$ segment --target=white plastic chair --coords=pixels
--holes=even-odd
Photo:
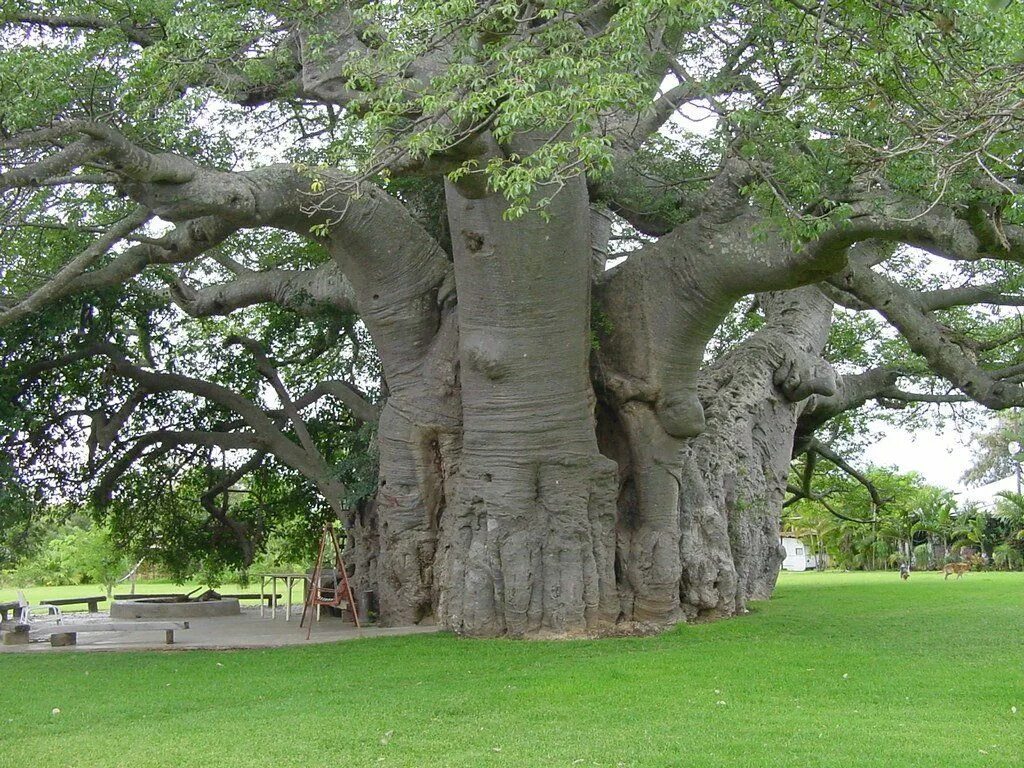
[[[20,614],[20,622],[24,624],[31,623],[34,612],[42,612],[46,616],[56,616],[56,624],[62,624],[62,613],[59,606],[51,605],[30,606],[22,590],[17,591]]]

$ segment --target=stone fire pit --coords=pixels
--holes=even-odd
[[[110,617],[122,619],[139,619],[202,618],[232,616],[240,615],[241,611],[239,600],[232,598],[223,598],[213,595],[205,594],[193,599],[184,596],[168,597],[143,597],[127,600],[114,600],[110,608]]]

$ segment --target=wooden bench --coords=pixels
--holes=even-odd
[[[106,601],[106,596],[91,596],[89,597],[51,599],[39,601],[41,605],[65,606],[70,605],[87,604],[89,613],[97,613],[99,610],[99,603]]]
[[[4,602],[0,603],[0,621],[6,621],[8,618],[8,612],[12,613],[14,619],[18,619],[21,605],[17,600],[12,602]]]
[[[261,598],[265,599],[266,606],[270,608],[275,600],[280,601],[282,594],[265,594],[261,596],[258,592],[251,594],[222,594],[219,596],[226,599],[249,600],[260,600]]]
[[[77,633],[108,632],[164,631],[165,635],[165,644],[174,644],[174,631],[189,629],[189,622],[170,622],[156,621],[140,622],[81,624],[68,624],[60,625],[49,630],[51,646],[56,647],[77,645]]]

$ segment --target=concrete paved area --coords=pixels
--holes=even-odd
[[[357,630],[351,622],[324,615],[319,623],[314,623],[310,639],[306,641],[306,628],[299,628],[299,613],[295,613],[287,623],[280,608],[277,619],[261,618],[258,609],[245,609],[240,616],[189,619],[190,629],[175,631],[175,644],[164,645],[162,631],[142,632],[116,632],[80,633],[77,646],[54,648],[50,647],[48,630],[52,631],[53,623],[40,621],[32,633],[33,642],[26,646],[0,646],[0,653],[68,652],[148,650],[231,649],[277,647],[342,641],[351,639],[431,633],[439,630],[433,626],[419,626],[384,628],[368,627]],[[65,625],[85,624],[91,621],[109,621],[107,614],[73,614],[65,614]]]

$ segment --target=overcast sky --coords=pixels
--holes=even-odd
[[[1016,479],[1012,476],[984,486],[969,488],[959,480],[971,462],[970,429],[959,432],[950,425],[941,430],[923,429],[913,433],[890,425],[878,423],[878,439],[865,452],[860,463],[896,467],[901,471],[916,471],[928,482],[955,491],[962,503],[970,501],[979,503],[986,507],[994,504],[997,491],[1016,491]]]
[[[970,464],[969,438],[948,427],[942,432],[923,428],[914,434],[890,425],[879,424],[879,439],[866,450],[865,461],[882,466],[896,466],[902,471],[916,471],[930,483],[958,491],[965,487],[959,480]]]

